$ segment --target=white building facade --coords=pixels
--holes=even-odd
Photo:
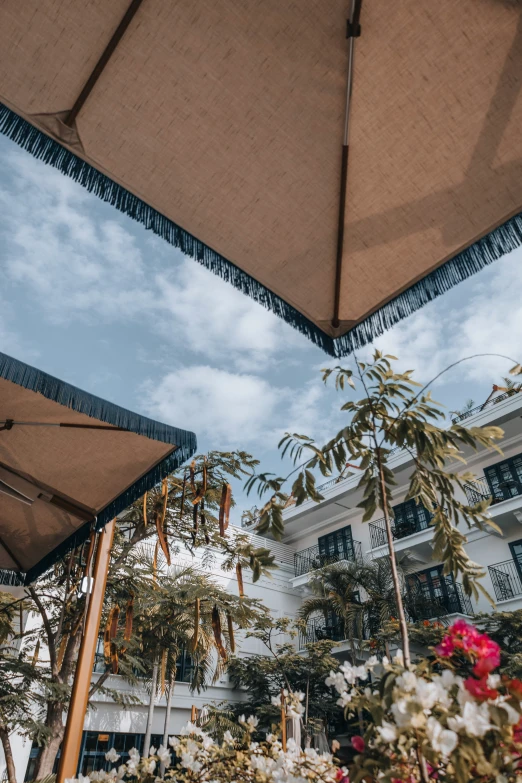
[[[373,559],[386,555],[387,549],[382,519],[377,518],[362,524],[362,511],[356,507],[363,495],[357,486],[359,477],[354,475],[341,481],[331,480],[320,488],[325,500],[318,504],[310,502],[285,511],[285,539],[280,544],[253,536],[255,544],[272,548],[278,567],[271,578],[262,577],[255,585],[245,573],[245,590],[248,596],[261,599],[275,617],[295,617],[307,592],[310,573],[316,568],[331,562],[356,559]],[[477,479],[466,486],[466,500],[471,503],[485,497],[491,498],[490,514],[503,533],[467,530],[469,556],[487,570],[483,585],[496,600],[498,610],[522,609],[522,394],[500,396],[483,407],[465,414],[465,425],[498,425],[505,431],[500,444],[503,454],[484,450],[467,454],[468,464],[451,466],[454,471],[472,471]],[[442,563],[434,561],[429,512],[411,501],[405,502],[412,465],[411,457],[404,452],[397,452],[389,459],[396,478],[393,531],[397,553],[408,553],[409,561],[419,565],[411,584],[445,615],[472,617],[476,612],[491,611],[491,606],[483,596],[478,602],[468,598],[453,575],[442,576]],[[83,773],[103,763],[105,751],[114,745],[123,754],[134,746],[139,747],[145,731],[148,696],[144,688],[140,695],[144,705],[124,710],[107,698],[97,695],[86,718],[79,769]],[[175,688],[170,731],[175,734],[189,718],[193,704],[198,709],[210,702],[239,701],[243,694],[232,689],[226,677],[200,694],[192,694],[185,680],[184,662],[180,661],[179,678]],[[31,779],[30,742],[16,738],[14,744],[19,783]],[[336,629],[323,618],[310,621],[307,637],[299,642],[327,637],[338,638]],[[225,588],[237,594],[237,582],[216,563],[207,570]],[[240,655],[265,654],[263,647],[257,640],[241,638],[238,645]],[[163,698],[155,709],[153,734],[158,738],[163,734],[165,703]],[[130,687],[120,676],[112,676],[107,685],[124,691]],[[93,680],[100,676],[95,670]]]

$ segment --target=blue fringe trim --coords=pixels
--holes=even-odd
[[[68,150],[5,106],[0,103],[0,131],[35,157],[56,168],[117,209],[149,229],[291,325],[327,353],[337,358],[346,356],[372,342],[390,328],[448,290],[522,244],[522,213],[515,216],[431,273],[389,302],[341,337],[333,339],[293,307],[224,257]]]
[[[0,352],[0,377],[39,394],[65,407],[87,415],[99,421],[123,428],[142,436],[177,446],[176,450],[156,465],[116,499],[98,513],[95,530],[100,530],[112,519],[192,456],[197,448],[197,441],[194,433],[157,422],[146,417],[141,416],[59,380],[48,374],[4,354]],[[46,556],[25,575],[24,584],[32,582],[68,552],[82,543],[89,537],[92,527],[88,522]],[[2,575],[0,571],[0,583],[4,583]]]
[[[0,584],[14,587],[19,586],[23,586],[25,582],[25,575],[18,572],[13,571],[5,569],[0,569]]]

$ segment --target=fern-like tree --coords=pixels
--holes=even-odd
[[[434,557],[444,563],[444,573],[461,577],[465,592],[476,597],[479,591],[486,593],[480,581],[485,571],[468,557],[465,549],[467,528],[499,530],[488,514],[489,499],[472,505],[461,499],[465,497],[464,486],[475,477],[467,471],[457,472],[455,465],[465,466],[465,452],[482,448],[499,450],[496,443],[504,433],[497,427],[467,427],[460,423],[447,424],[441,406],[431,398],[431,392],[413,379],[411,371],[399,372],[394,368],[395,357],[376,351],[371,362],[356,361],[354,369],[338,367],[323,371],[324,382],[333,377],[337,391],[350,394],[340,409],[348,417],[345,426],[321,448],[307,436],[287,433],[279,445],[283,455],[289,454],[297,467],[293,472],[292,496],[297,506],[309,499],[319,501],[323,499],[315,485],[315,471],[329,478],[335,470],[342,473],[348,463],[360,473],[359,487],[363,490],[362,508],[364,521],[370,521],[377,513],[384,518],[391,571],[405,663],[411,662],[406,616],[392,533],[395,478],[389,464],[391,453],[402,449],[409,454],[412,466],[406,500],[412,499],[432,512]],[[286,489],[288,479],[268,474],[254,474],[247,483],[248,492],[256,488],[260,497],[270,495],[260,510],[259,532],[271,531],[280,537],[283,530],[283,511],[291,495]],[[358,388],[364,393],[360,399],[353,399],[353,391]],[[511,371],[515,374],[522,373],[522,368],[518,365]]]
[[[132,622],[133,604],[137,596],[147,591],[147,585],[153,577],[152,570],[141,567],[144,549],[149,547],[157,571],[164,562],[169,563],[182,551],[192,553],[199,549],[207,559],[219,555],[241,576],[244,568],[252,569],[254,580],[273,565],[273,558],[267,549],[253,546],[247,536],[234,536],[227,532],[229,513],[234,504],[230,482],[240,481],[250,474],[258,462],[245,452],[213,452],[196,457],[190,465],[179,469],[130,507],[125,517],[119,520],[108,573],[106,604],[101,627],[106,628],[110,613],[116,606],[120,616],[128,614],[130,632],[124,640],[123,624],[111,616],[109,667],[92,685],[91,694],[104,691],[125,706],[122,694],[107,687],[107,680],[115,669],[131,678],[133,669],[139,668],[139,662],[133,658],[135,648],[132,642],[138,624]],[[34,733],[34,738],[42,744],[35,771],[38,779],[51,774],[64,732],[64,718],[70,698],[70,690],[82,635],[86,598],[81,591],[82,580],[91,561],[88,544],[70,553],[26,590],[22,600],[26,602],[26,609],[39,618],[30,628],[17,633],[28,659],[37,658],[30,690],[39,694],[40,706],[37,717],[44,731]],[[6,731],[9,736],[16,727],[8,710]]]

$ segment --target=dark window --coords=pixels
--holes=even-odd
[[[412,499],[392,507],[395,519],[394,524],[394,532],[396,538],[402,538],[425,529],[429,527],[433,514],[428,511],[422,504],[418,504]]]
[[[522,539],[517,541],[512,542],[509,544],[512,556],[519,576],[522,581]]]
[[[409,610],[413,619],[427,619],[445,614],[449,614],[463,611],[460,596],[452,574],[443,575],[443,566],[439,565],[407,576]]]
[[[347,526],[319,538],[318,540],[319,552],[321,563],[326,565],[329,561],[350,560],[354,560],[354,548],[352,536],[351,526]]]
[[[500,500],[504,500],[522,494],[522,454],[516,456],[485,468],[484,472],[492,494],[495,499]]]

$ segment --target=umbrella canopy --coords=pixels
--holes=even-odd
[[[357,0],[311,0],[301,3],[272,0],[183,0],[173,3],[156,0],[3,0],[0,9],[0,126],[4,133],[136,219],[295,326],[332,355],[342,355],[367,342],[400,319],[522,242],[522,173],[522,25],[520,0]]]
[[[196,448],[196,439],[193,433],[158,423],[82,391],[47,374],[0,353],[0,583],[28,583],[41,574],[66,552],[86,540],[93,530],[98,530],[193,454]]]

